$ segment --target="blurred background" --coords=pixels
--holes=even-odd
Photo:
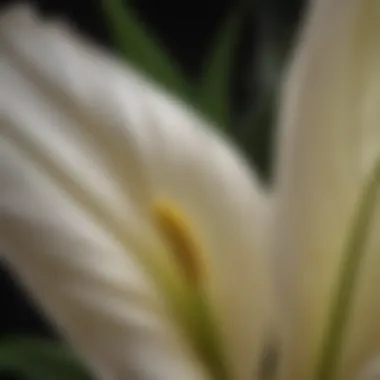
[[[264,181],[271,181],[271,151],[279,86],[286,61],[292,47],[304,5],[303,0],[138,0],[75,0],[29,1],[44,13],[67,20],[88,37],[132,63],[151,78],[194,107],[217,128],[223,129],[227,135],[239,145]],[[41,380],[81,380],[90,378],[73,357],[35,306],[32,299],[25,293],[5,267],[0,266],[0,298],[2,319],[0,325],[0,379]],[[1,9],[17,1],[1,2]]]

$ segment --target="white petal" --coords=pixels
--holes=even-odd
[[[190,380],[203,378],[197,367],[168,323],[163,306],[151,283],[142,273],[141,268],[132,260],[129,252],[88,215],[80,206],[71,201],[67,194],[26,156],[4,138],[0,146],[1,200],[1,213],[0,224],[2,249],[7,255],[7,259],[18,272],[24,283],[37,296],[45,310],[54,318],[60,328],[79,352],[92,366],[97,374],[107,373],[110,379],[123,379],[136,365],[136,370],[152,365],[157,372],[155,376],[151,374],[142,379],[170,378],[174,380],[178,378],[177,368],[182,366],[181,376]],[[154,365],[164,360],[165,356],[171,360],[166,367]],[[161,350],[151,351],[152,345],[158,345]],[[131,362],[131,350],[136,358],[135,362]]]
[[[380,109],[378,105],[380,97],[380,2],[371,0],[321,0],[312,2],[306,24],[288,76],[283,95],[283,105],[280,116],[279,152],[276,183],[279,203],[277,218],[276,243],[277,264],[282,278],[283,299],[287,305],[292,322],[289,333],[293,341],[286,351],[291,357],[289,379],[310,378],[316,352],[320,343],[328,309],[328,304],[340,267],[340,262],[359,195],[379,156],[380,150]],[[366,315],[362,314],[361,324],[367,326],[361,342],[365,342],[377,329],[366,306]],[[366,292],[375,290],[376,282],[372,282]],[[358,288],[358,296],[369,299]],[[358,345],[355,352],[362,350],[364,346]],[[376,333],[371,339],[380,339]]]
[[[0,90],[0,112],[5,141],[18,146],[22,152],[36,160],[27,171],[24,160],[17,170],[12,169],[9,159],[4,160],[4,180],[13,172],[18,180],[9,185],[12,201],[6,203],[6,210],[14,215],[13,207],[18,206],[20,215],[30,212],[31,229],[45,211],[34,207],[37,195],[54,185],[66,194],[51,196],[51,207],[57,211],[61,197],[66,202],[57,212],[50,216],[45,228],[76,202],[89,220],[98,224],[99,233],[108,234],[111,243],[127,234],[121,241],[133,251],[140,248],[142,231],[148,235],[147,244],[157,238],[146,221],[152,201],[159,199],[168,200],[181,209],[202,245],[208,274],[204,284],[211,305],[220,324],[235,378],[239,380],[251,379],[268,325],[269,285],[263,254],[267,243],[267,199],[245,164],[222,139],[204,127],[202,122],[182,105],[160,92],[130,69],[121,65],[68,31],[54,24],[42,23],[29,13],[17,12],[8,15],[0,23],[0,47],[2,86]],[[36,182],[37,163],[46,183],[38,183],[38,193],[26,196],[26,188],[19,186],[21,171],[27,181]],[[15,267],[24,267],[25,255],[34,261],[36,252],[12,250],[12,260],[17,260]],[[18,219],[12,225],[8,218],[6,222],[14,231],[28,232]],[[76,293],[91,300],[84,284],[79,282]],[[67,235],[67,224],[58,226],[55,233]],[[41,234],[39,242],[51,247],[48,237]],[[92,253],[102,257],[102,263],[107,260],[102,251]],[[40,264],[49,259],[43,251]],[[119,306],[107,300],[110,310]],[[81,236],[85,231],[77,228],[74,232]],[[63,252],[58,261],[68,261]],[[65,221],[75,217],[70,214]]]

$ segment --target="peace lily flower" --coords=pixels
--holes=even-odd
[[[0,154],[1,248],[9,264],[98,377],[103,379],[182,380],[230,380],[275,379],[282,380],[375,379],[379,372],[377,355],[380,348],[380,305],[377,295],[379,241],[374,231],[379,149],[378,109],[380,70],[380,3],[376,0],[313,0],[284,88],[278,128],[276,176],[271,191],[262,185],[231,146],[184,105],[176,101],[127,66],[120,63],[58,23],[45,21],[26,7],[12,9],[0,19],[0,103],[1,145]],[[268,344],[277,350],[279,360],[268,375],[261,363]]]

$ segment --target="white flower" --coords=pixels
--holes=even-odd
[[[262,340],[268,332],[268,276],[263,269],[261,239],[266,203],[265,196],[246,166],[225,142],[183,106],[161,92],[131,69],[109,57],[61,26],[41,20],[27,8],[17,8],[6,14],[0,23],[1,206],[2,249],[25,283],[66,333],[72,343],[105,378],[122,379],[135,372],[144,379],[189,380],[229,375],[237,379],[250,379],[257,363]]]
[[[13,9],[0,18],[0,221],[1,247],[7,261],[68,339],[100,378],[115,380],[130,378],[148,380],[260,380],[260,362],[268,343],[279,349],[278,370],[272,379],[293,380],[372,379],[380,345],[380,303],[375,290],[379,282],[379,242],[372,226],[358,252],[360,270],[349,278],[354,285],[342,314],[348,321],[342,327],[344,341],[336,340],[332,313],[341,300],[338,292],[341,276],[347,274],[345,263],[355,221],[363,208],[363,194],[380,156],[380,109],[377,104],[380,94],[380,8],[379,0],[314,0],[285,85],[279,123],[276,172],[273,191],[265,190],[231,146],[191,111],[135,72],[57,23],[42,20],[25,7]],[[332,354],[334,367],[324,374],[324,356],[334,342],[340,343]]]

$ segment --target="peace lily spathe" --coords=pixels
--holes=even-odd
[[[4,15],[0,23],[0,104],[1,144],[0,156],[1,248],[9,263],[101,379],[186,380],[260,380],[260,361],[269,338],[280,348],[279,368],[273,379],[286,380],[322,379],[316,374],[340,274],[355,215],[380,152],[377,101],[380,97],[380,2],[376,0],[314,0],[310,9],[310,14],[285,86],[279,124],[277,168],[273,191],[268,195],[230,146],[183,106],[161,92],[131,69],[115,61],[62,26],[44,21],[28,9],[17,7]],[[376,371],[376,355],[380,345],[380,304],[376,294],[378,271],[378,240],[373,232],[368,239],[353,300],[334,379],[370,379]]]
[[[265,207],[265,197],[249,174],[248,168],[231,150],[222,139],[203,127],[202,123],[186,109],[160,92],[135,73],[86,43],[61,26],[42,21],[30,10],[22,8],[11,11],[1,21],[1,161],[2,241],[10,262],[78,349],[105,379],[127,379],[130,372],[147,379],[179,380],[208,379],[208,370],[221,377],[225,365],[236,379],[248,379],[255,369],[254,359],[258,356],[267,316],[266,277],[261,269],[260,257],[251,251],[263,251],[254,235],[261,236],[259,223]],[[217,332],[211,333],[209,326],[217,326]]]

